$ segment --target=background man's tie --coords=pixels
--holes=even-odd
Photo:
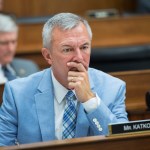
[[[73,92],[71,90],[69,91],[68,92],[65,97],[66,99],[66,104],[64,113],[63,118],[63,124],[62,135],[62,139],[68,139],[73,138],[75,137],[75,133],[76,123],[77,114],[74,101],[76,98]]]
[[[6,77],[9,81],[17,78],[16,77],[16,76],[12,74],[12,72],[5,66],[2,67],[5,77]]]

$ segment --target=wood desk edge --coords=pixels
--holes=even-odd
[[[108,136],[93,136],[89,137],[77,138],[65,140],[57,140],[45,142],[41,142],[28,144],[24,144],[16,146],[9,146],[3,147],[3,150],[12,150],[17,149],[15,150],[24,149],[34,148],[39,147],[37,148],[44,147],[42,148],[46,147],[50,147],[53,148],[51,147],[63,146],[72,145],[72,146],[76,144],[80,144],[93,143],[102,142],[112,140],[119,140],[117,139],[121,140],[137,138],[145,138],[150,137],[150,132],[139,132],[141,133],[127,134],[114,135]]]

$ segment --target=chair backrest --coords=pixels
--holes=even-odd
[[[122,71],[135,70],[150,69],[150,45],[139,45],[135,46],[124,46],[118,47],[100,48],[92,48],[90,66],[104,71],[107,72]]]

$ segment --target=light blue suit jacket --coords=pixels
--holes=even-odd
[[[28,77],[24,78],[17,79],[7,83],[5,86],[5,89],[3,97],[3,103],[0,110],[0,146],[9,145],[14,145],[16,140],[21,144],[26,143],[30,143],[44,141],[55,140],[55,133],[54,94],[51,76],[51,69],[46,69],[46,70],[36,73]],[[79,105],[75,137],[81,137],[97,135],[104,135],[108,134],[108,123],[125,122],[127,121],[127,114],[125,108],[125,83],[119,79],[118,79],[100,71],[91,68],[88,70],[90,81],[91,89],[101,98],[101,102],[99,107],[94,111],[88,114],[84,110],[82,104]]]

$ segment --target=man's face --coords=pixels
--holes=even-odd
[[[52,46],[50,50],[50,54],[51,62],[52,69],[55,77],[61,84],[67,88],[68,87],[68,83],[67,79],[68,75],[68,71],[70,70],[79,71],[75,68],[69,68],[67,65],[68,62],[72,62],[81,63],[85,68],[87,71],[89,64],[90,60],[91,42],[89,35],[86,28],[83,24],[79,24],[78,26],[71,30],[67,30],[65,31],[59,28],[55,28],[53,31]]]
[[[17,32],[0,32],[0,64],[5,65],[9,63],[13,60],[15,54],[17,43]]]

